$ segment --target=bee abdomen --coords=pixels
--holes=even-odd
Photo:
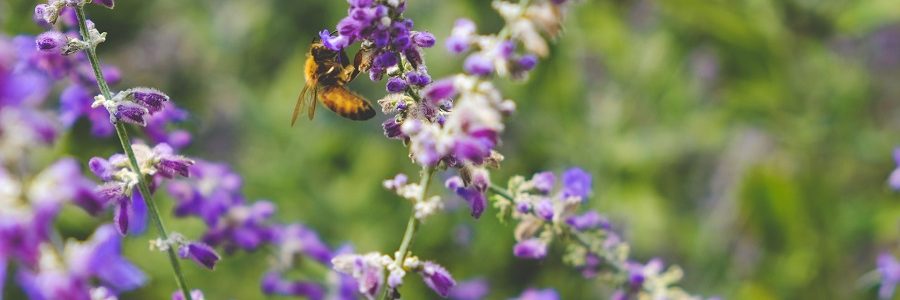
[[[367,120],[375,116],[375,111],[371,105],[365,99],[342,86],[327,86],[322,89],[320,96],[324,105],[339,115],[352,120]]]

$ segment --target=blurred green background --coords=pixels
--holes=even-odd
[[[565,32],[527,82],[501,84],[506,96],[517,101],[519,110],[510,120],[501,149],[508,159],[492,177],[499,183],[513,175],[580,166],[595,175],[595,194],[588,205],[608,215],[633,246],[633,256],[643,261],[656,256],[685,268],[684,288],[693,293],[735,299],[874,299],[876,290],[858,279],[873,268],[877,252],[897,250],[900,233],[900,197],[884,183],[894,164],[891,151],[900,141],[900,4],[895,0],[842,1],[808,0],[595,0],[578,3],[565,23]],[[109,37],[100,50],[101,60],[121,67],[125,79],[119,88],[138,85],[159,87],[193,114],[185,126],[197,135],[188,155],[232,163],[244,177],[248,199],[271,199],[279,205],[278,220],[301,221],[315,228],[331,246],[351,241],[358,251],[393,251],[399,243],[408,213],[408,204],[381,188],[381,181],[399,172],[416,173],[400,143],[383,138],[379,117],[366,123],[348,122],[324,110],[315,120],[289,127],[290,111],[303,82],[301,70],[305,50],[316,31],[333,27],[346,12],[346,1],[234,0],[118,1],[113,12],[93,5],[87,13]],[[420,230],[412,250],[444,265],[460,280],[483,275],[492,285],[491,299],[507,299],[527,287],[556,287],[565,299],[598,299],[610,290],[600,282],[582,279],[578,272],[560,263],[561,247],[552,248],[552,257],[539,262],[517,260],[511,256],[512,225],[499,223],[490,211],[477,222],[460,209],[432,218]],[[410,0],[408,16],[416,21],[416,29],[434,32],[440,45],[426,52],[430,73],[437,78],[460,71],[460,58],[446,55],[441,42],[457,17],[473,18],[482,32],[493,32],[503,25],[487,1]],[[264,253],[230,256],[212,273],[187,264],[188,282],[205,291],[209,299],[260,299],[259,280],[267,265]],[[148,235],[127,240],[126,252],[153,277],[151,284],[123,299],[164,299],[175,289],[164,255],[146,252]],[[6,35],[41,32],[30,20],[34,1],[0,1],[0,27]],[[63,144],[85,162],[92,155],[106,156],[116,151],[116,140],[94,140],[81,123]],[[67,235],[84,236],[97,223],[74,211],[59,224]],[[372,100],[384,95],[383,84],[362,79],[351,86]],[[435,298],[419,280],[409,280],[404,290],[407,299]],[[169,227],[193,237],[203,226],[198,220],[170,220]],[[160,199],[167,212],[172,201]]]

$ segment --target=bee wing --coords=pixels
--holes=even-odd
[[[342,86],[328,86],[323,88],[320,98],[324,105],[339,115],[352,120],[367,120],[375,116],[375,111],[368,101]]]
[[[315,99],[315,95],[317,92],[317,87],[308,85],[305,85],[301,91],[298,97],[297,101],[293,110],[291,121],[291,126],[293,126],[298,118],[301,110],[305,106],[310,104],[309,113],[308,112],[309,119],[313,119],[316,104]]]
[[[308,110],[308,117],[310,121],[314,118],[316,109],[318,105],[317,106],[318,92],[318,87],[314,87],[312,93],[313,93],[312,97],[308,100],[310,103]]]

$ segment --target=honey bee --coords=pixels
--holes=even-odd
[[[317,101],[321,101],[324,105],[342,117],[354,120],[367,120],[375,116],[375,111],[369,102],[361,96],[349,90],[345,85],[356,77],[361,71],[365,71],[371,63],[370,51],[363,49],[358,52],[352,65],[344,50],[334,51],[325,47],[320,38],[314,39],[307,55],[305,66],[305,75],[306,83],[299,95],[292,115],[291,126],[295,123],[302,109],[306,106],[308,119],[313,119],[316,111]]]

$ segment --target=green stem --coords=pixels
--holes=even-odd
[[[419,224],[419,220],[415,216],[415,209],[413,206],[401,243],[397,252],[395,252],[396,263],[402,267],[404,261],[408,253]],[[420,180],[421,192],[413,204],[425,201],[430,183],[435,169],[434,167],[426,167],[423,168]],[[381,299],[393,299],[389,288],[385,288],[383,293]]]
[[[160,238],[164,240],[168,240],[168,235],[156,204],[152,199],[148,186],[146,177],[142,175],[141,170],[131,145],[127,129],[122,123],[116,121],[115,126],[116,132],[122,147],[129,160],[132,169],[138,176],[138,184],[140,192],[148,208],[151,217],[159,233]],[[111,99],[112,97],[110,90],[102,72],[101,66],[94,47],[88,47],[86,51],[96,79],[97,83],[102,95],[107,99]],[[173,247],[169,247],[167,251],[170,263],[174,273],[176,281],[186,300],[192,300],[189,288],[187,286],[177,256]],[[76,6],[76,12],[82,39],[91,44],[91,38],[87,27],[85,14],[82,6]]]

